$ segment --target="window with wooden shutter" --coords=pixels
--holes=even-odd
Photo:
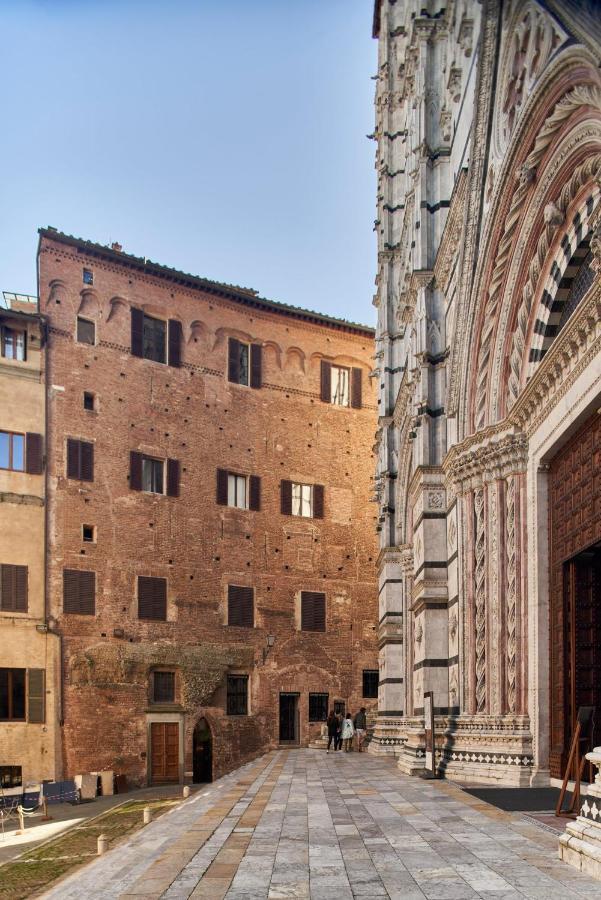
[[[179,497],[180,493],[180,464],[178,460],[174,459],[167,459],[167,496]]]
[[[362,407],[362,369],[354,366],[351,371],[352,384],[351,387],[351,407],[358,409]]]
[[[229,338],[228,345],[228,380],[235,383],[239,383],[239,350],[240,342],[233,338]]]
[[[259,511],[261,507],[261,479],[259,476],[251,475],[249,479],[249,509],[255,511]]]
[[[324,402],[331,403],[331,364],[325,360],[321,360],[321,400]]]
[[[30,474],[38,475],[43,473],[42,435],[35,433],[27,433],[26,438],[26,471]]]
[[[139,357],[143,357],[144,337],[144,314],[142,310],[135,308],[131,308],[131,352],[133,356]]]
[[[67,438],[67,477],[84,481],[94,481],[94,443]]]
[[[63,569],[63,609],[65,613],[84,615],[95,615],[95,572]]]
[[[324,593],[318,592],[301,592],[301,630],[308,631],[325,632],[326,628],[326,598]]]
[[[292,515],[292,481],[282,480],[281,483],[281,513],[285,515]]]
[[[228,342],[228,381],[248,386],[252,377],[250,370],[252,365],[251,354],[251,345],[237,340],[231,337]],[[260,348],[255,354],[256,363],[255,378],[261,379],[261,349],[259,345],[253,345]],[[260,383],[252,386],[260,387]]]
[[[27,357],[27,332],[5,327],[0,330],[0,343],[2,355],[5,358],[17,361],[25,361]]]
[[[335,366],[331,366],[331,391],[330,402],[335,405],[349,407],[350,381],[350,371],[348,367]]]
[[[130,489],[141,491],[142,489],[142,454],[136,451],[130,451]]]
[[[3,431],[0,431],[0,469],[5,469],[15,471],[25,471],[25,436],[21,434]]]
[[[138,618],[143,619],[162,621],[166,621],[167,615],[167,583],[165,578],[138,576]]]
[[[217,469],[216,500],[218,505],[228,505],[228,474],[227,470]]]
[[[27,612],[28,606],[28,566],[5,564],[0,565],[0,610],[6,612]]]
[[[168,325],[168,362],[170,366],[177,367],[181,366],[182,327],[178,320],[169,320]]]
[[[251,388],[260,388],[262,385],[262,345],[258,344],[251,344],[251,361],[250,384]]]
[[[321,519],[324,517],[324,486],[316,484],[317,485],[313,485],[313,517]]]
[[[43,724],[45,721],[45,671],[42,669],[28,669],[27,676],[27,719],[30,724]]]
[[[247,587],[232,585],[228,585],[228,625],[249,628],[254,628],[254,589],[251,587]]]

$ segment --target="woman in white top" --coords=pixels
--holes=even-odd
[[[343,722],[342,728],[343,750],[348,753],[352,748],[353,739],[355,731],[351,715],[348,712]]]

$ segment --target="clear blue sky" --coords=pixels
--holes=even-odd
[[[102,243],[120,241],[126,251],[203,276],[256,288],[263,296],[372,324],[376,250],[372,227],[375,214],[374,143],[365,138],[373,129],[373,102],[376,44],[371,37],[372,0],[0,0],[0,31],[2,35],[2,82],[0,86],[0,289],[35,294],[35,254],[38,226],[52,225],[62,231]]]

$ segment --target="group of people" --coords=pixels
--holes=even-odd
[[[337,714],[334,710],[330,711],[327,720],[328,738],[327,753],[329,753],[333,742],[335,751],[342,749],[346,752],[352,751],[355,735],[357,751],[362,752],[366,734],[367,723],[366,718],[366,710],[363,706],[353,719],[352,714],[348,713],[344,716]]]

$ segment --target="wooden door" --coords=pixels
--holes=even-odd
[[[282,693],[280,696],[280,742],[285,743],[296,743],[298,740],[297,727],[297,710],[298,694]]]
[[[168,782],[179,782],[179,723],[151,723],[151,783]]]

